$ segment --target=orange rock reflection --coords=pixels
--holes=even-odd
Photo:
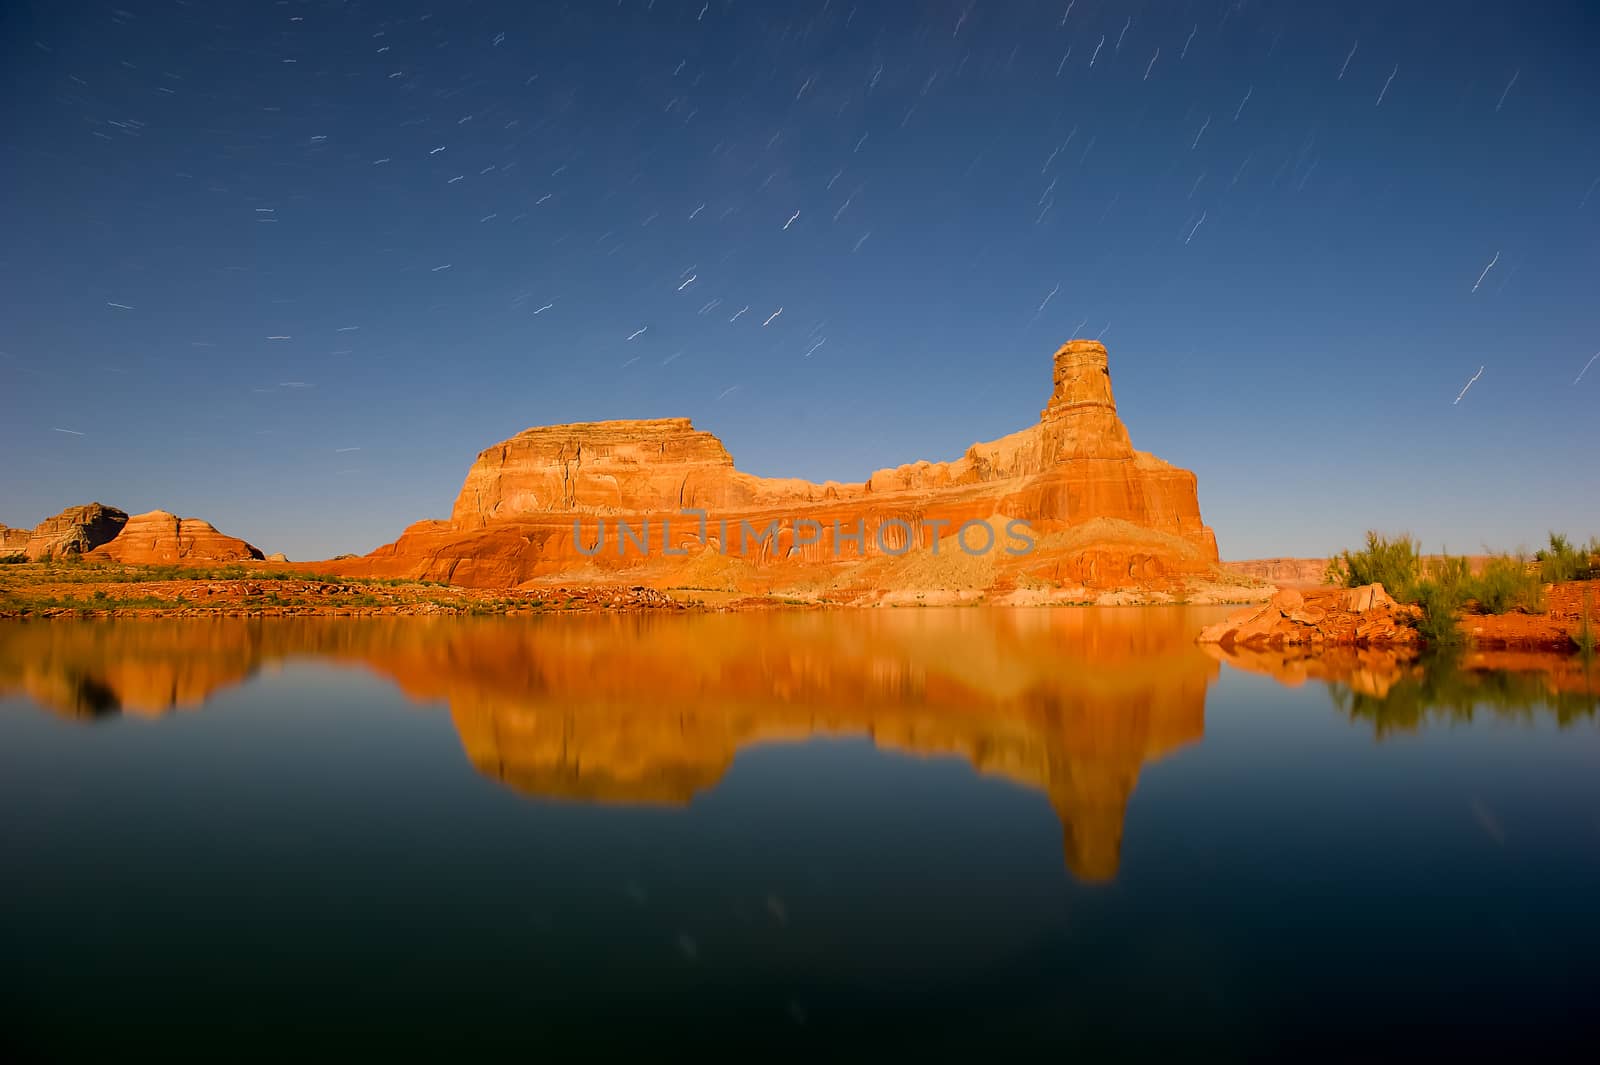
[[[478,770],[523,794],[588,801],[682,804],[718,783],[739,750],[753,744],[829,736],[865,736],[881,747],[916,755],[960,755],[981,771],[1045,792],[1062,823],[1065,864],[1083,880],[1110,880],[1118,870],[1125,810],[1143,765],[1203,735],[1205,691],[1220,667],[1191,643],[1200,622],[1185,609],[1062,609],[771,612],[766,614],[449,619],[302,620],[104,623],[27,623],[0,627],[0,692],[16,691],[73,718],[192,707],[270,663],[304,655],[364,666],[390,679],[413,699],[445,701],[467,757]]]

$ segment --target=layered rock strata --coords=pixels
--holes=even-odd
[[[220,532],[207,522],[196,518],[181,518],[168,512],[156,510],[131,517],[115,538],[90,552],[90,556],[128,564],[172,564],[228,562],[263,559],[263,553],[251,544]]]

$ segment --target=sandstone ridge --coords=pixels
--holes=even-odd
[[[759,477],[739,470],[721,440],[683,418],[595,422],[530,428],[481,452],[470,468],[447,521],[421,521],[366,557],[336,563],[335,570],[350,574],[440,580],[477,587],[509,587],[540,580],[613,579],[668,586],[702,580],[717,586],[880,595],[906,589],[954,589],[967,596],[1036,592],[1047,598],[1071,598],[1096,589],[1182,585],[1186,578],[1218,574],[1215,537],[1201,519],[1195,475],[1133,448],[1113,397],[1106,349],[1096,341],[1074,340],[1054,353],[1051,395],[1035,424],[997,440],[973,444],[958,459],[879,469],[858,483]],[[1034,547],[1009,555],[1004,530],[1017,519],[1027,524]],[[980,546],[993,536],[997,545],[975,556],[955,549],[955,531],[967,522],[985,523],[962,542]],[[618,523],[644,536],[625,543]]]

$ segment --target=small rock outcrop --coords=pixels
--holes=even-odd
[[[1418,608],[1396,602],[1379,583],[1347,589],[1330,588],[1304,592],[1283,588],[1267,603],[1238,611],[1222,623],[1205,628],[1197,638],[1200,643],[1256,649],[1326,645],[1365,647],[1404,647],[1416,645],[1421,641],[1415,625]]]
[[[40,523],[29,534],[23,551],[31,561],[86,554],[117,537],[129,519],[125,511],[96,502],[87,505],[70,507]]]
[[[196,518],[180,518],[168,512],[156,510],[129,518],[117,537],[91,552],[91,557],[131,564],[163,564],[260,560],[264,555],[259,549],[240,539],[222,534],[207,522]]]

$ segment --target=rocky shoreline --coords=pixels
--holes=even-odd
[[[1224,621],[1203,630],[1197,638],[1199,644],[1256,651],[1293,649],[1314,653],[1326,648],[1393,649],[1419,654],[1425,642],[1417,626],[1423,612],[1416,606],[1397,602],[1380,583],[1351,588],[1280,589],[1265,603],[1238,611]],[[1546,587],[1547,608],[1544,613],[1464,614],[1458,622],[1463,637],[1475,650],[1534,650],[1569,652],[1578,650],[1586,611],[1590,611],[1590,626],[1600,623],[1587,604],[1600,598],[1594,594],[1594,581],[1573,581]]]

